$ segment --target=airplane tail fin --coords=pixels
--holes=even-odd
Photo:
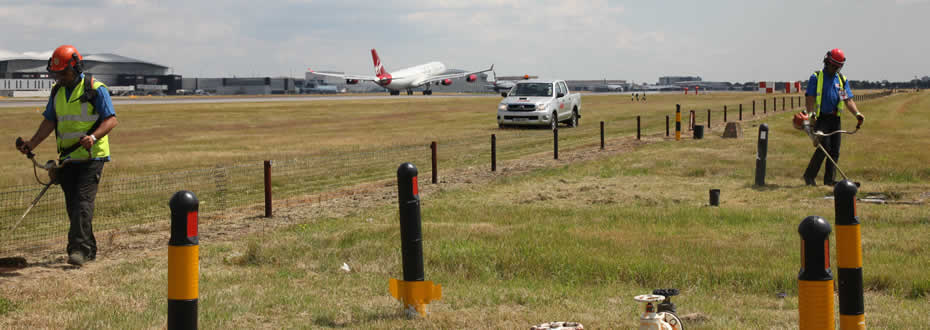
[[[372,47],[371,52],[376,76],[380,77],[386,74],[387,74],[387,72],[384,68],[378,55],[375,49],[373,48]]]

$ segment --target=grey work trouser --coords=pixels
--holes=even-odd
[[[70,221],[67,250],[68,254],[76,250],[82,251],[88,261],[96,258],[97,246],[93,232],[92,223],[94,212],[94,203],[105,161],[85,161],[83,162],[71,163],[57,171],[57,179],[64,193],[67,211]]]

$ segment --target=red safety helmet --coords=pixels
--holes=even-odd
[[[793,127],[799,130],[803,130],[806,122],[809,124],[809,116],[805,111],[804,113],[803,111],[798,113],[793,116]]]
[[[78,73],[82,72],[83,58],[74,46],[70,45],[63,45],[55,49],[48,61],[47,71],[52,72],[59,72],[64,70],[69,67],[73,68]]]
[[[834,48],[826,53],[824,60],[829,60],[835,64],[842,66],[845,64],[846,58],[842,50],[838,48]]]

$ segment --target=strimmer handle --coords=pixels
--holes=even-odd
[[[16,141],[16,145],[17,149],[20,149],[25,143],[22,137],[18,137]],[[35,155],[36,154],[32,153],[27,147],[26,151],[27,150],[26,154],[28,158],[32,159]]]

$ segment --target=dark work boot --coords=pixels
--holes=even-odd
[[[81,251],[77,250],[75,250],[70,253],[68,257],[67,263],[75,266],[80,267],[86,262],[86,259],[84,255]]]
[[[816,186],[816,184],[815,179],[811,177],[803,176],[803,178],[805,182],[806,185],[811,186]]]

